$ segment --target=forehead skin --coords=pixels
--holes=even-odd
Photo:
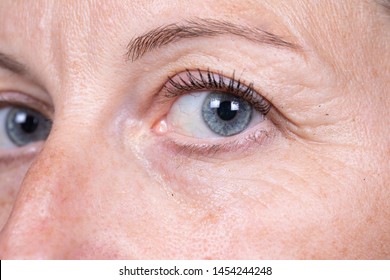
[[[54,128],[42,151],[15,173],[20,179],[12,187],[21,185],[12,213],[0,236],[0,258],[244,258],[390,258],[389,160],[390,148],[389,119],[390,36],[389,19],[381,6],[371,1],[181,1],[71,1],[24,1],[0,0],[0,51],[11,55],[29,68],[28,82],[34,85],[33,95],[54,107]],[[270,91],[267,97],[285,117],[280,129],[287,132],[269,144],[252,150],[250,155],[201,160],[171,154],[148,133],[155,117],[140,113],[150,102],[152,90],[146,85],[159,82],[181,68],[181,62],[187,67],[207,67],[215,64],[230,71],[237,68]],[[153,51],[137,62],[126,60],[126,47],[131,39],[160,26],[200,17],[224,20],[262,28],[300,46],[300,52],[275,51],[228,36],[218,39],[198,39]]]
[[[354,67],[362,58],[370,56],[371,60],[384,64],[388,61],[387,57],[388,20],[381,7],[370,1],[306,1],[298,3],[294,1],[262,1],[260,5],[257,1],[242,1],[234,4],[223,1],[201,1],[191,5],[186,1],[131,1],[131,5],[115,2],[84,1],[71,5],[56,1],[35,1],[28,4],[16,1],[1,1],[1,12],[6,14],[0,19],[2,25],[1,34],[6,45],[16,53],[23,45],[23,53],[39,50],[40,60],[51,62],[52,69],[47,69],[48,72],[55,71],[64,79],[73,68],[78,72],[77,61],[83,55],[83,69],[96,66],[91,64],[98,61],[92,58],[106,55],[103,50],[117,50],[118,55],[124,52],[124,48],[130,39],[153,28],[187,19],[198,18],[228,19],[233,15],[236,22],[249,22],[274,32],[294,42],[299,42],[305,46],[316,51],[315,55],[319,56],[343,76],[361,74],[356,71],[345,71],[345,67]],[[364,75],[372,69],[361,69]],[[26,41],[25,38],[32,36],[32,40]],[[178,17],[176,10],[182,11]],[[357,42],[361,48],[355,48]],[[384,71],[390,71],[383,65]]]

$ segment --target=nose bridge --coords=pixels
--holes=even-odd
[[[22,184],[11,215],[0,236],[0,259],[31,258],[35,259],[48,258],[52,259],[61,258],[61,253],[65,251],[72,241],[72,227],[68,226],[72,224],[77,227],[77,216],[71,207],[77,202],[71,196],[74,188],[86,185],[88,177],[82,172],[83,158],[82,148],[71,145],[60,145],[55,139],[49,142],[28,171]]]

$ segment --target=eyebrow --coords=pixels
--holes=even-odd
[[[390,14],[390,0],[382,0],[378,3],[383,6],[388,14]]]
[[[27,73],[27,67],[20,63],[16,60],[10,56],[0,52],[0,68],[4,68],[4,69],[8,70],[17,74],[24,75]]]
[[[297,45],[287,41],[280,36],[257,27],[246,26],[224,21],[209,19],[198,19],[186,21],[183,24],[175,23],[159,27],[152,30],[143,35],[133,38],[127,46],[127,58],[132,61],[134,61],[140,58],[148,52],[179,41],[183,39],[187,39],[201,37],[213,37],[225,35],[232,35],[244,38],[250,41],[263,44],[295,50],[302,49]]]
[[[376,0],[376,2],[380,5],[381,5],[387,9],[389,9],[390,7],[390,0]]]

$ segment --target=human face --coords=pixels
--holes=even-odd
[[[390,132],[389,62],[390,58],[390,21],[383,7],[372,1],[269,1],[263,0],[133,1],[23,1],[0,0],[0,228],[0,258],[63,259],[173,259],[329,259],[352,258],[377,259],[390,257]]]

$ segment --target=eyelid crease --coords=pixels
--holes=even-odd
[[[21,93],[13,92],[0,93],[0,109],[10,106],[29,108],[30,109],[38,112],[42,114],[47,118],[51,120],[53,117],[54,113],[53,109],[44,102],[41,101]]]
[[[253,89],[253,81],[247,87],[239,78],[237,79],[234,71],[230,79],[226,77],[221,73],[214,73],[209,70],[203,71],[199,69],[193,70],[186,69],[185,71],[173,77],[169,77],[167,82],[164,86],[166,93],[166,97],[171,98],[176,97],[180,95],[187,94],[192,91],[205,91],[207,90],[233,94],[244,99],[252,105],[256,110],[265,115],[271,110],[271,103]]]
[[[26,75],[27,71],[27,67],[24,65],[15,60],[14,58],[10,56],[0,52],[0,67],[8,70],[12,72],[16,73],[20,75]]]

